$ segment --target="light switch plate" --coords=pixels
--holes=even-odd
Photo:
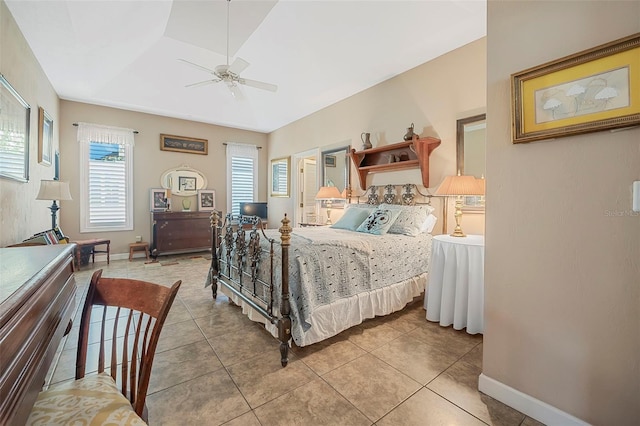
[[[633,195],[632,200],[632,208],[634,212],[640,212],[640,181],[637,181],[633,182],[633,187],[632,191]]]

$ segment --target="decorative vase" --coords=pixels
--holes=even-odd
[[[372,148],[372,145],[370,141],[370,133],[361,133],[361,139],[363,143],[362,150],[368,149]]]
[[[184,199],[182,202],[183,211],[190,211],[191,201],[188,199]]]
[[[407,128],[407,132],[404,136],[404,140],[407,141],[409,141],[413,139],[415,135],[416,137],[419,136],[414,133],[414,123],[411,123],[411,126]]]

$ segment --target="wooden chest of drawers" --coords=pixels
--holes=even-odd
[[[210,212],[151,212],[151,253],[154,257],[160,255],[203,251],[211,249],[211,241]]]
[[[73,271],[73,256],[74,244],[6,248],[0,248],[0,425],[20,425],[24,424],[38,395],[45,383],[46,374],[53,360],[59,344],[66,331],[70,330],[71,320],[75,312],[76,286]]]

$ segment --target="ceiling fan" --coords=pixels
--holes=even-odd
[[[241,58],[236,58],[233,63],[229,66],[229,6],[231,0],[227,0],[227,41],[226,64],[216,66],[214,70],[205,67],[183,59],[177,59],[180,61],[211,74],[216,78],[186,85],[185,87],[195,87],[222,82],[226,83],[232,94],[236,98],[242,98],[242,93],[239,89],[238,84],[244,85],[274,92],[277,92],[277,85],[254,80],[247,79],[240,77],[240,73],[247,68],[250,64]]]

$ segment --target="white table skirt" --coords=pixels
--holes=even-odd
[[[424,304],[426,311],[426,318],[430,321],[438,322],[443,326],[448,326],[452,324],[455,329],[459,330],[466,327],[466,331],[471,334],[482,333],[484,329],[483,309],[484,305],[484,236],[478,235],[469,235],[465,237],[452,237],[448,235],[438,235],[433,238],[430,270]]]

